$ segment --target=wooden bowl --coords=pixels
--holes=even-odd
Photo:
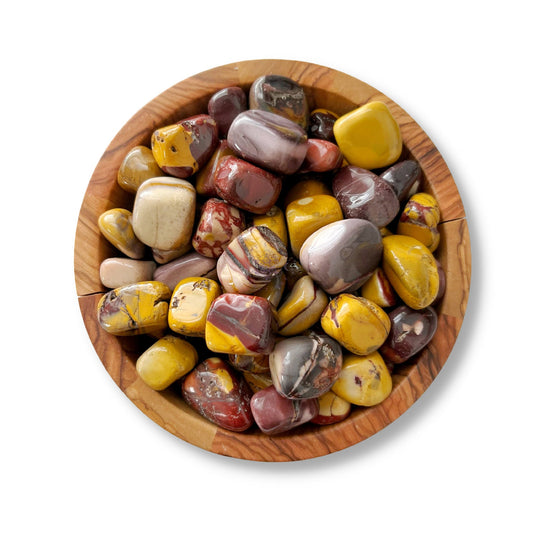
[[[234,63],[208,70],[178,83],[154,99],[133,116],[118,133],[102,156],[89,183],[80,211],[75,240],[75,275],[78,299],[85,326],[96,351],[109,374],[132,402],[154,421],[174,435],[192,444],[218,454],[256,461],[286,461],[306,459],[325,455],[351,446],[375,434],[405,412],[427,389],[447,360],[461,327],[467,303],[470,280],[470,247],[468,227],[462,202],[455,183],[445,162],[429,138],[407,113],[383,94],[365,83],[338,71],[314,64],[284,60],[253,60]],[[96,305],[102,294],[108,290],[100,284],[99,265],[105,258],[117,255],[117,251],[101,236],[97,224],[98,216],[106,210],[116,207],[132,208],[134,197],[117,186],[117,171],[126,153],[136,145],[149,145],[152,132],[157,128],[198,113],[205,112],[210,95],[225,87],[238,85],[247,91],[254,80],[263,74],[280,74],[298,81],[305,89],[311,109],[324,108],[343,114],[370,101],[383,101],[389,106],[400,127],[406,156],[417,161],[423,170],[423,189],[437,198],[442,218],[440,225],[441,243],[435,255],[445,269],[447,284],[446,293],[437,308],[439,318],[437,332],[427,347],[419,354],[399,367],[393,378],[393,392],[383,403],[371,408],[353,408],[351,415],[342,422],[327,426],[305,425],[286,434],[267,436],[256,429],[243,433],[235,433],[219,428],[197,414],[173,391],[156,392],[147,387],[136,375],[135,363],[144,348],[141,337],[118,337],[108,334],[101,329],[96,318]]]

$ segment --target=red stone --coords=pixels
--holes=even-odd
[[[326,140],[318,139],[308,139],[307,142],[308,147],[305,159],[300,169],[300,172],[325,172],[332,171],[341,167],[343,160],[343,156],[338,146],[335,144]]]

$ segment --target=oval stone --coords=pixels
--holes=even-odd
[[[321,228],[311,235],[304,243],[300,251],[300,263],[312,278],[329,294],[335,294],[356,290],[368,279],[381,260],[383,247],[381,235],[378,228],[369,221],[358,219],[345,219],[330,224]]]
[[[222,89],[212,95],[208,103],[208,114],[213,117],[218,127],[218,133],[221,138],[225,138],[231,124],[237,115],[247,109],[247,102],[246,95],[240,87],[235,86]]]
[[[126,285],[143,281],[148,281],[152,280],[153,274],[157,264],[153,261],[146,261],[117,257],[105,259],[101,264],[99,270],[101,283],[106,287],[111,288],[117,288]]]
[[[333,131],[334,122],[339,118],[337,114],[329,110],[321,108],[317,108],[312,111],[310,115],[308,130],[309,137],[326,140],[331,142],[335,142],[335,137]]]
[[[145,250],[145,244],[139,239],[134,230],[132,219],[132,214],[129,210],[121,208],[113,208],[102,213],[99,217],[97,222],[99,229],[102,234],[110,243],[127,256],[133,259],[140,259],[144,256]]]
[[[117,182],[121,188],[131,193],[135,194],[141,184],[148,179],[155,177],[159,177],[163,174],[154,157],[150,148],[143,146],[136,146],[129,151],[122,162],[117,175]]]
[[[318,398],[319,406],[319,413],[311,421],[312,423],[320,425],[326,425],[336,423],[341,421],[348,417],[351,411],[352,404],[329,390]]]
[[[421,181],[421,169],[418,163],[413,160],[405,160],[395,164],[380,174],[380,177],[388,183],[394,190],[400,202],[402,203],[415,193]]]

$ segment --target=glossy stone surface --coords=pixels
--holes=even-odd
[[[312,278],[328,293],[333,295],[358,289],[371,275],[380,262],[383,248],[380,232],[374,224],[365,220],[353,219],[346,219],[329,224],[313,233],[304,243],[300,251],[300,263]]]
[[[325,140],[309,138],[307,142],[307,151],[306,156],[299,170],[301,172],[315,172],[320,173],[333,171],[341,166],[343,161],[343,156],[337,145],[331,142]]]
[[[393,164],[400,157],[402,149],[402,141],[399,126],[385,103],[379,101],[375,101],[366,104],[340,117],[334,124],[334,133],[336,141],[346,160],[352,165],[367,169],[375,169]]]
[[[378,267],[371,276],[360,289],[361,296],[373,302],[381,307],[389,307],[394,305],[397,303],[397,299],[393,289],[382,268]]]
[[[438,293],[439,285],[439,276],[436,261],[429,249],[419,241],[411,237],[402,235],[391,235],[383,238],[383,260],[382,267],[388,279],[396,292],[405,304],[414,309],[421,309],[430,305],[435,299]]]
[[[97,319],[101,327],[107,332],[119,336],[158,332],[167,328],[168,302],[172,293],[165,284],[155,281],[145,281],[117,288],[103,295],[97,306]]]
[[[405,160],[395,164],[380,174],[380,177],[388,183],[394,190],[401,204],[402,203],[415,193],[420,184],[422,175],[420,166],[415,160]]]
[[[326,140],[331,142],[335,142],[335,137],[333,131],[333,126],[336,120],[339,118],[337,114],[329,110],[321,108],[318,108],[313,110],[310,114],[308,130],[309,137]]]
[[[306,271],[298,261],[295,257],[289,257],[286,264],[283,268],[283,272],[285,273],[286,277],[286,285],[288,290],[292,290],[296,282],[301,278],[307,275]]]
[[[190,277],[182,280],[176,285],[169,303],[168,324],[171,330],[183,335],[196,337],[205,335],[205,330],[207,315],[213,301],[222,293],[219,284],[215,281],[211,279],[203,277]]]
[[[307,99],[303,88],[294,80],[280,75],[268,74],[258,78],[253,82],[249,92],[249,108],[262,110],[277,114],[297,123],[305,130],[308,126],[309,114]]]
[[[202,207],[201,213],[197,228],[192,239],[192,245],[197,252],[207,257],[218,258],[233,239],[239,235],[246,227],[246,220],[244,214],[237,208],[220,199],[214,198],[210,198]]]
[[[139,376],[148,386],[154,390],[160,391],[165,389],[191,371],[197,363],[198,359],[198,355],[196,349],[188,342],[172,335],[166,335],[158,340],[141,355],[136,363],[136,369]]]
[[[351,165],[344,167],[336,173],[332,183],[333,194],[341,205],[345,218],[359,218],[367,220],[373,223],[379,228],[386,226],[395,218],[400,209],[399,201],[393,188],[373,172]]]
[[[317,415],[318,411],[318,400],[314,398],[301,400],[291,400],[280,395],[276,390],[274,386],[270,386],[255,393],[252,397],[250,405],[255,422],[263,433],[271,435],[282,433],[299,426],[309,421]]]
[[[270,353],[274,346],[275,341],[273,329],[275,327],[273,314],[270,304],[263,298],[252,295],[225,293],[215,299],[209,311],[207,318],[205,337],[207,346],[212,352],[219,353],[246,355],[258,355]]]
[[[229,148],[227,144],[227,140],[220,140],[219,144],[216,148],[206,165],[205,165],[195,174],[195,185],[197,193],[201,195],[213,197],[217,195],[215,184],[215,180],[219,164],[222,158],[230,155],[235,156],[234,151]]]
[[[148,281],[152,280],[153,274],[157,264],[153,261],[145,261],[119,257],[106,258],[101,264],[99,269],[100,279],[104,286],[110,288],[115,288],[143,281]]]
[[[330,390],[329,390],[318,398],[319,406],[319,412],[311,421],[312,423],[320,425],[327,425],[339,422],[348,417],[351,412],[352,404],[340,397]]]
[[[254,394],[257,392],[273,385],[269,370],[268,373],[258,373],[244,372],[243,377],[250,387]]]
[[[373,406],[378,404],[385,400],[390,394],[392,390],[392,378],[382,357],[378,352],[374,352],[366,356],[348,355],[344,355],[342,368],[339,377],[332,387],[332,391],[345,400],[355,405],[364,406]]]
[[[327,195],[332,196],[332,191],[330,185],[326,181],[326,180],[313,177],[307,178],[299,181],[290,187],[284,199],[285,209],[291,202],[308,197],[318,195]],[[315,176],[314,174],[309,176]]]
[[[218,196],[233,205],[246,211],[256,214],[265,214],[271,209],[277,200],[281,191],[282,183],[279,177],[253,164],[235,156],[225,156],[220,160],[215,177],[215,189]]]
[[[208,114],[213,117],[218,127],[218,133],[220,138],[225,138],[232,122],[239,113],[247,109],[247,100],[246,95],[241,87],[232,86],[220,90],[212,95],[208,103]]]
[[[317,398],[329,390],[340,373],[342,362],[342,349],[336,341],[324,335],[311,334],[307,336],[296,336],[278,342],[270,356],[270,370],[274,386],[279,394],[291,399]]]
[[[192,249],[192,245],[190,242],[186,242],[183,246],[173,250],[164,250],[156,248],[152,248],[152,255],[157,264],[165,264],[178,258],[184,255]]]
[[[255,355],[250,355],[228,354],[228,361],[235,369],[245,373],[264,374],[270,373],[269,360],[269,354]]]
[[[161,177],[163,173],[153,156],[151,149],[145,146],[136,146],[129,151],[123,160],[117,174],[117,182],[120,187],[128,192],[135,194],[141,184],[148,179],[155,177]]]
[[[266,226],[252,226],[244,231],[232,241],[217,261],[217,274],[220,282],[226,292],[246,294],[252,294],[266,285],[280,273],[287,260],[287,251],[279,237]]]
[[[233,431],[242,432],[249,428],[253,423],[253,418],[250,407],[252,392],[245,380],[232,369],[228,364],[218,357],[211,357],[198,364],[194,370],[187,375],[182,384],[182,395],[186,402],[198,413],[220,427]]]
[[[102,213],[98,219],[98,226],[101,233],[110,243],[127,256],[133,259],[140,259],[144,256],[145,246],[136,236],[132,224],[132,214],[129,210],[121,208],[113,208]]]
[[[430,342],[436,331],[438,323],[438,317],[434,309],[430,306],[420,310],[414,310],[404,305],[398,307],[389,313],[389,317],[392,325],[390,333],[385,342],[380,349],[381,354],[385,360],[395,364],[403,363],[419,352]]]
[[[287,297],[277,312],[277,319],[279,328],[278,333],[284,336],[291,336],[300,334],[318,322],[323,311],[328,304],[328,296],[315,284],[310,276],[304,276],[297,281]]]
[[[268,284],[254,293],[255,295],[260,296],[264,298],[275,308],[277,308],[280,302],[285,290],[286,284],[286,274],[282,271],[274,277]]]
[[[274,232],[278,236],[285,246],[288,246],[288,235],[284,212],[279,207],[275,205],[264,214],[257,215],[253,216],[252,222],[254,226],[266,226]]]
[[[160,178],[152,178],[144,182],[139,188],[136,195],[132,215],[132,225],[138,239],[148,246],[165,250],[170,250],[182,248],[190,241],[194,223],[196,200],[196,191],[190,183],[181,179],[170,177],[162,177]]]
[[[154,273],[154,280],[160,281],[166,284],[173,293],[177,284],[184,279],[190,277],[206,277],[212,279],[216,279],[216,260],[201,255],[194,251],[189,253],[161,266],[157,267]]]
[[[341,294],[330,301],[321,318],[321,323],[323,330],[353,354],[362,355],[367,355],[377,350],[387,338],[391,326],[389,318],[386,312],[374,303],[362,297],[357,297],[351,294]]]
[[[319,229],[333,222],[339,221],[343,219],[343,215],[340,204],[333,196],[325,195],[315,195],[291,202],[286,209],[286,218],[292,252],[295,257],[299,257],[300,249],[307,238],[313,233]]]
[[[152,133],[151,144],[153,156],[162,170],[166,173],[179,178],[188,178],[206,164],[219,143],[217,125],[213,118],[206,114],[200,114],[182,120],[174,124],[157,129]]]
[[[307,136],[305,130],[295,123],[284,117],[262,110],[252,109],[239,114],[231,125],[227,138],[229,147],[233,150],[242,158],[254,164],[276,173],[287,174],[293,174],[299,169],[305,158],[307,150]]]
[[[440,235],[438,227],[440,220],[440,212],[438,204],[436,200],[432,195],[425,193],[417,193],[410,198],[402,212],[397,227],[397,233],[401,235],[407,235],[415,238],[424,244],[431,252],[435,251],[439,244],[440,240]]]

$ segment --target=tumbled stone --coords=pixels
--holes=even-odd
[[[260,214],[253,216],[252,222],[254,226],[266,226],[274,232],[278,236],[285,246],[288,246],[288,235],[284,212],[279,207],[275,205],[264,214]]]
[[[194,251],[189,253],[161,266],[157,267],[154,273],[154,280],[164,282],[172,292],[178,283],[184,279],[190,277],[204,277],[212,279],[216,279],[216,259],[206,257]]]
[[[324,331],[352,353],[359,355],[367,355],[377,350],[385,341],[389,333],[391,325],[387,313],[376,304],[362,297],[357,297],[351,294],[341,294],[330,301],[321,317],[321,325]]]
[[[250,355],[228,354],[228,362],[236,369],[242,372],[257,374],[263,374],[270,373],[269,360],[269,354],[254,355]]]
[[[333,391],[329,390],[318,398],[319,406],[319,412],[311,421],[312,423],[320,425],[327,425],[339,422],[347,418],[351,412],[352,404],[334,393]]]
[[[186,245],[190,241],[194,224],[196,200],[196,191],[190,183],[181,179],[170,177],[148,179],[140,186],[135,198],[132,217],[132,225],[138,239],[150,247],[166,250],[178,249]]]
[[[207,315],[212,303],[221,293],[221,289],[217,282],[211,279],[203,277],[190,277],[184,279],[177,284],[173,292],[169,305],[168,322],[170,329],[180,334],[193,337],[205,335],[205,330]]]
[[[265,286],[254,293],[256,296],[260,296],[264,298],[275,308],[277,308],[280,302],[285,290],[286,284],[286,276],[283,271],[278,274]]]
[[[253,109],[240,113],[231,125],[227,138],[229,147],[233,150],[242,158],[254,164],[276,173],[287,174],[293,174],[299,169],[305,157],[307,150],[307,136],[305,130],[289,119],[266,111]]]
[[[185,401],[198,413],[220,427],[233,431],[240,432],[247,430],[253,423],[253,418],[250,407],[252,392],[243,378],[239,375],[226,363],[218,357],[210,357],[197,365],[192,372],[187,375],[182,384],[182,394]]]
[[[279,237],[266,226],[252,226],[244,231],[232,241],[217,261],[217,274],[220,282],[226,292],[249,294],[253,293],[265,286],[276,276],[280,273],[287,260],[287,251]]]
[[[148,386],[154,390],[160,391],[166,389],[173,383],[187,374],[192,370],[197,363],[198,359],[198,355],[196,349],[188,342],[172,335],[166,335],[158,340],[141,355],[136,363],[136,369],[139,376]]]
[[[183,246],[174,250],[164,250],[156,248],[152,248],[152,255],[157,264],[165,264],[178,258],[184,255],[192,249],[192,245],[190,242],[186,242]]]
[[[153,155],[161,169],[166,173],[179,178],[188,178],[206,164],[219,143],[217,125],[213,118],[206,114],[200,114],[182,120],[174,124],[157,129],[152,135],[151,144]]]
[[[121,208],[113,208],[102,213],[98,219],[98,226],[101,233],[110,243],[127,256],[133,259],[140,259],[144,256],[145,248],[145,244],[139,240],[134,231],[132,223],[132,214],[129,210]]]
[[[346,218],[358,218],[368,220],[373,223],[379,228],[386,226],[393,221],[400,209],[399,201],[393,188],[386,182],[371,171],[350,165],[344,167],[336,173],[332,183],[333,194],[338,201]]]
[[[192,245],[197,252],[207,257],[218,258],[233,239],[239,235],[246,227],[246,222],[244,214],[237,208],[220,199],[214,198],[210,198],[202,207],[201,213],[197,228],[192,239]]]
[[[378,404],[385,400],[390,394],[392,390],[392,378],[382,357],[378,351],[365,356],[349,355],[344,355],[342,369],[338,378],[332,387],[332,391],[345,400],[355,405],[371,407]]]
[[[208,103],[208,114],[213,117],[218,127],[218,133],[220,138],[225,138],[232,122],[239,113],[247,109],[247,98],[241,87],[233,86],[219,90],[212,95]]]
[[[433,303],[438,293],[439,285],[439,274],[435,258],[426,246],[413,237],[402,235],[391,235],[383,238],[383,260],[382,267],[388,279],[396,292],[405,304],[414,309],[421,309]]]
[[[332,191],[330,186],[325,179],[316,177],[318,174],[308,174],[310,175],[301,174],[305,178],[297,182],[289,188],[284,198],[284,203],[285,209],[291,202],[308,197],[318,195],[326,195],[333,196]]]
[[[315,172],[319,173],[328,172],[338,169],[342,164],[343,160],[343,156],[337,145],[331,142],[325,140],[309,138],[307,142],[307,151],[306,156],[298,172]]]
[[[97,319],[100,325],[106,332],[120,336],[158,332],[167,328],[168,302],[172,293],[165,284],[155,281],[146,281],[120,287],[108,292],[102,296],[97,305]]]
[[[265,214],[271,209],[277,200],[281,191],[282,183],[279,177],[249,162],[234,156],[225,156],[220,160],[215,177],[215,189],[219,197],[231,204],[246,211],[256,214]]]
[[[411,196],[416,193],[420,184],[422,175],[420,166],[415,160],[404,160],[393,165],[380,174],[380,177],[390,185],[394,190],[401,204]]]
[[[304,276],[297,281],[289,294],[277,312],[277,319],[279,328],[278,333],[284,336],[298,335],[315,324],[320,318],[323,311],[328,304],[328,296],[318,287],[317,287],[310,276]]]
[[[262,432],[269,435],[279,434],[299,426],[311,420],[318,412],[318,400],[314,398],[299,400],[292,400],[280,395],[273,385],[254,393],[252,397],[250,405],[255,422]]]
[[[285,273],[286,277],[286,286],[288,290],[291,290],[299,279],[307,275],[307,272],[297,260],[297,259],[293,257],[288,257],[287,262],[283,268],[283,272]]]
[[[305,130],[308,126],[309,112],[307,100],[303,87],[299,83],[294,80],[284,76],[272,74],[268,74],[258,78],[253,82],[249,92],[249,109],[259,109],[280,115],[298,124]]]
[[[345,219],[327,225],[314,232],[303,244],[299,256],[301,265],[314,280],[329,294],[335,294],[356,290],[368,279],[381,260],[383,246],[381,236],[377,227],[369,221],[357,219]]]
[[[312,111],[310,115],[308,130],[309,137],[326,140],[331,142],[335,142],[335,137],[333,131],[333,126],[336,120],[339,118],[337,114],[329,110],[321,108],[317,108]]]
[[[402,150],[402,140],[398,124],[385,103],[379,101],[375,101],[366,104],[340,117],[334,124],[334,134],[337,143],[346,160],[352,165],[367,169],[375,169],[390,165],[398,160]]]
[[[197,193],[201,195],[213,197],[217,196],[217,193],[215,185],[215,180],[219,164],[222,158],[230,155],[235,156],[234,151],[229,148],[227,144],[227,140],[221,140],[210,159],[197,173],[195,177],[195,185]]]
[[[436,331],[438,323],[438,317],[434,309],[430,306],[420,310],[414,310],[405,305],[401,305],[388,314],[391,324],[391,330],[385,342],[380,348],[380,352],[385,360],[395,364],[403,363],[422,350],[432,339]]]
[[[121,188],[131,193],[135,194],[141,184],[148,179],[155,177],[159,177],[163,175],[162,171],[153,156],[151,149],[145,146],[134,146],[127,154],[123,160],[117,174],[117,182]]]
[[[371,276],[360,289],[361,296],[373,302],[381,307],[389,307],[395,305],[397,301],[394,291],[382,268],[378,266]]]
[[[99,272],[101,281],[104,286],[110,288],[115,288],[143,281],[148,281],[152,280],[153,274],[157,264],[153,261],[146,261],[117,257],[105,259],[100,266]]]
[[[215,299],[208,313],[206,325],[205,338],[207,346],[212,352],[219,353],[246,355],[257,355],[269,353],[273,349],[275,341],[273,329],[275,325],[271,307],[267,300],[258,296],[241,294],[225,293]]]
[[[290,399],[316,398],[328,391],[339,375],[342,363],[342,350],[339,344],[329,336],[312,334],[305,336],[296,336],[278,342],[270,356],[270,370],[274,385],[278,393]]]
[[[253,393],[257,392],[273,385],[269,370],[268,373],[258,373],[244,372],[243,377],[250,387]]]
[[[343,220],[343,215],[340,204],[333,196],[325,195],[315,195],[291,202],[286,209],[286,218],[292,252],[298,258],[302,246],[306,239],[317,230],[333,222]]]

